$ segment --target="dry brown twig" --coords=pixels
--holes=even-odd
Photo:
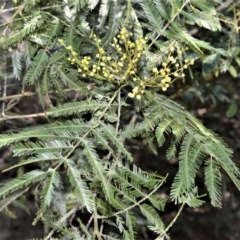
[[[5,78],[5,80],[3,89],[3,95],[4,96],[0,97],[0,101],[2,101],[2,110],[0,120],[0,122],[3,121],[11,119],[19,119],[28,118],[43,117],[47,117],[47,113],[45,112],[36,113],[21,115],[6,115],[5,111],[7,110],[6,107],[6,102],[7,100],[20,99],[24,97],[28,97],[35,96],[38,94],[35,92],[23,92],[19,94],[16,94],[7,96],[6,92],[7,86],[7,78]],[[70,89],[66,89],[63,91],[68,92],[73,91],[77,92],[80,90],[71,88]],[[94,84],[90,84],[85,87],[89,90],[91,90],[94,88]],[[56,91],[50,91],[49,94],[59,93]],[[73,100],[76,101],[76,99]]]

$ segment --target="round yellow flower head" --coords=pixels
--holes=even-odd
[[[128,93],[128,95],[130,98],[134,98],[135,95],[132,93]]]

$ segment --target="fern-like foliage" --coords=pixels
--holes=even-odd
[[[172,101],[161,96],[157,96],[154,100],[157,104],[147,110],[145,114],[147,115],[150,120],[145,121],[147,126],[150,122],[152,127],[157,127],[155,132],[159,145],[163,144],[165,140],[164,133],[172,134],[174,139],[168,150],[168,158],[177,157],[177,153],[176,149],[180,146],[179,159],[179,170],[172,185],[171,196],[174,201],[181,202],[185,200],[185,194],[194,189],[195,185],[194,180],[199,169],[204,160],[206,161],[205,174],[207,187],[212,200],[212,204],[216,206],[220,206],[220,199],[221,195],[219,189],[221,182],[220,172],[217,169],[213,162],[218,163],[218,166],[226,170],[230,178],[235,182],[236,186],[240,189],[239,180],[240,173],[238,168],[233,164],[231,159],[232,155],[231,151],[220,138],[209,130],[202,126],[202,124],[189,113],[181,114],[185,111],[184,108]],[[208,164],[209,156],[211,156],[210,164]]]
[[[165,68],[171,57],[172,64],[178,58],[182,69],[188,68],[189,54],[201,59],[205,51],[210,51],[222,55],[228,55],[225,51],[190,35],[186,21],[211,31],[221,31],[221,26],[215,7],[218,1],[194,1],[176,0],[168,1],[154,0],[140,1],[88,0],[54,1],[45,6],[45,0],[25,1],[14,17],[10,35],[2,38],[1,46],[5,48],[12,47],[13,51],[11,56],[14,76],[25,85],[34,86],[49,122],[44,125],[23,129],[16,133],[0,134],[0,146],[12,145],[14,157],[19,157],[19,161],[4,171],[22,168],[24,173],[0,186],[0,200],[21,190],[30,191],[37,187],[39,191],[34,191],[40,204],[34,223],[41,220],[44,224],[46,239],[51,239],[54,232],[59,239],[136,239],[140,218],[144,220],[149,229],[158,235],[158,239],[167,238],[170,226],[165,226],[160,216],[167,199],[183,206],[198,207],[204,203],[197,191],[196,176],[203,166],[205,177],[205,185],[213,206],[221,207],[221,190],[222,178],[221,171],[225,171],[240,191],[240,172],[232,160],[232,152],[218,135],[208,129],[182,106],[162,94],[178,77],[184,77],[183,71]],[[130,146],[138,139],[144,139],[155,153],[167,140],[171,141],[165,154],[168,159],[175,158],[179,160],[179,168],[171,185],[170,196],[165,198],[158,193],[168,176],[168,172],[163,176],[140,169],[134,162],[135,157]],[[87,223],[76,217],[79,226],[74,229],[68,219],[78,213],[79,209],[88,219]],[[74,91],[79,97],[65,103],[61,101],[69,91]],[[164,76],[168,74],[177,78],[172,81],[168,79],[163,85]],[[35,170],[25,172],[27,164]],[[156,73],[160,69],[165,72],[159,77]],[[102,231],[107,226],[111,226],[111,231]],[[187,46],[191,54],[185,51]],[[52,98],[56,101],[53,107]],[[152,87],[153,82],[157,84]]]

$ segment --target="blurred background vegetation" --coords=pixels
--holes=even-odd
[[[185,24],[193,36],[206,41],[216,48],[222,48],[230,52],[227,58],[215,53],[203,56],[197,60],[186,77],[185,82],[177,81],[174,89],[168,91],[167,95],[182,105],[203,122],[206,127],[219,134],[234,151],[234,162],[240,166],[240,37],[240,1],[226,0],[217,6],[217,11],[220,16],[222,31],[211,32],[207,29],[198,27],[187,20]],[[211,206],[208,199],[206,204],[200,208],[186,208],[181,215],[171,230],[170,235],[172,240],[204,240],[208,239],[235,240],[240,239],[240,194],[229,178],[224,175],[223,194],[223,205],[221,209],[215,208]],[[22,87],[21,83],[13,72],[11,61],[11,48],[5,49],[0,48],[1,59],[0,66],[0,107],[2,114],[0,121],[0,133],[16,132],[18,129],[47,123],[47,119],[37,113],[43,112],[37,95],[20,97]],[[28,239],[42,236],[41,224],[35,227],[30,226],[36,210],[34,195],[30,194],[25,199],[30,209],[26,212],[23,206],[13,206],[10,213],[0,213],[0,240]],[[169,187],[171,178],[175,175],[178,169],[176,158],[168,162],[165,157],[165,151],[167,144],[160,149],[154,150],[146,146],[146,142],[141,140],[134,144],[139,147],[132,149],[135,163],[143,169],[157,172],[164,175],[169,171]],[[1,32],[5,31],[6,23],[10,22],[14,13],[11,9],[18,5],[18,1],[6,1],[0,0],[0,16]],[[11,147],[0,148],[0,171],[19,161],[12,156]],[[170,222],[177,212],[177,206],[169,202],[162,216],[165,222]],[[138,233],[138,239],[154,239],[143,224]],[[4,174],[0,173],[0,180],[9,179],[21,173],[17,171],[11,171]],[[3,113],[7,111],[13,115],[19,114],[24,115],[30,114],[28,118],[13,118],[5,119]],[[197,176],[198,185],[205,189],[202,171]],[[71,101],[75,98],[74,94],[70,93],[64,101]],[[25,90],[33,91],[34,87],[26,87]],[[17,95],[13,98],[6,98],[12,95]],[[158,157],[153,153],[158,150]],[[160,191],[168,192],[169,188]],[[12,213],[14,218],[8,218]]]

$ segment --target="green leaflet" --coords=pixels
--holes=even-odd
[[[25,82],[31,84],[35,83],[40,77],[43,73],[46,67],[48,62],[48,58],[47,53],[43,50],[39,50],[37,54],[32,63],[31,67],[27,73],[26,75]]]

